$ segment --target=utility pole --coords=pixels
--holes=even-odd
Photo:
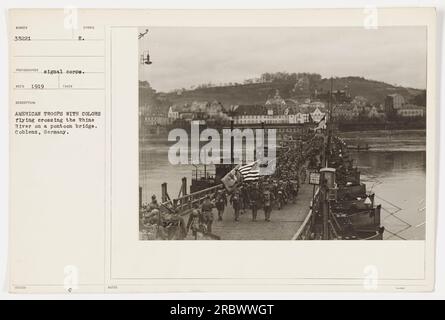
[[[333,78],[331,76],[330,81],[330,90],[329,97],[328,114],[328,118],[326,123],[327,139],[327,143],[325,151],[325,167],[329,167],[329,157],[331,144],[332,126],[332,111],[333,107],[332,100],[333,82]]]
[[[234,125],[234,120],[232,119],[230,124],[231,140],[231,148],[230,152],[231,156],[231,164],[234,165],[234,139],[233,135]]]
[[[321,205],[320,207],[322,211],[322,231],[322,240],[329,240],[329,216],[330,212],[329,199],[329,187],[325,176],[326,172],[325,171],[320,174],[321,192]],[[329,158],[331,146],[332,126],[332,99],[333,83],[333,79],[331,76],[330,81],[329,103],[328,108],[328,115],[326,123],[326,140],[324,144],[324,166],[326,169],[329,165]]]
[[[263,135],[263,145],[261,147],[260,154],[262,158],[261,161],[263,161],[263,160],[266,156],[266,141],[268,141],[267,133],[266,133],[264,121],[261,122],[261,127]],[[267,154],[267,157],[269,155]],[[268,143],[267,146],[268,148]],[[268,150],[267,151],[268,154]]]

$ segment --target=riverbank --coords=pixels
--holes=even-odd
[[[426,129],[421,129],[419,130],[382,130],[362,131],[340,132],[337,134],[348,144],[355,145],[359,142],[364,143],[369,145],[369,151],[426,151]]]
[[[339,133],[346,143],[355,144],[358,140],[369,144],[370,150],[350,153],[354,161],[354,165],[358,167],[362,175],[362,182],[366,183],[368,190],[376,193],[376,202],[382,205],[382,224],[385,228],[384,240],[425,240],[425,201],[426,179],[426,130],[376,130],[367,132],[362,131]]]
[[[376,202],[382,204],[382,224],[385,228],[384,239],[407,240],[423,240],[425,236],[425,200],[426,178],[426,130],[376,130],[368,132],[360,131],[338,133],[346,142],[352,144],[359,140],[366,142],[371,146],[370,150],[357,152],[351,151],[351,157],[361,172],[363,181],[367,186],[367,190],[375,192],[376,196]],[[149,202],[152,194],[156,194],[160,198],[162,182],[167,182],[169,195],[175,196],[179,193],[181,179],[186,176],[190,184],[194,167],[190,165],[171,165],[168,160],[168,141],[159,141],[145,141],[140,143],[140,184],[143,188],[143,202]],[[225,240],[239,235],[230,234],[233,214],[228,210],[227,217],[231,219],[224,222],[226,234],[221,234]],[[252,227],[248,221],[249,216],[245,216],[246,224],[241,226],[248,228]],[[293,230],[298,223],[285,224]],[[303,202],[303,197],[299,197],[300,204],[304,204],[306,208],[308,204]],[[219,228],[220,223],[215,223],[215,228]],[[284,212],[282,217],[287,219]],[[277,219],[280,214],[277,210]],[[270,226],[274,226],[273,222]],[[268,232],[265,228],[264,232]]]

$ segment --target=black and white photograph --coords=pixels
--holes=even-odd
[[[139,240],[425,240],[426,140],[426,60],[427,50],[426,27],[382,27],[377,29],[352,27],[139,27]]]
[[[2,296],[7,297],[104,297],[162,299],[163,303],[153,303],[165,317],[262,316],[283,318],[294,305],[281,304],[280,300],[335,299],[386,299],[439,298],[443,295],[444,227],[439,215],[443,207],[443,120],[443,33],[441,28],[444,6],[435,0],[426,0],[430,4],[369,2],[325,3],[319,0],[295,4],[226,2],[219,4],[148,4],[133,5],[131,0],[124,7],[107,8],[99,5],[29,8],[25,6],[5,8],[4,56],[5,68],[3,128],[7,134],[4,147],[6,193],[0,202],[4,207],[0,271],[5,275]]]

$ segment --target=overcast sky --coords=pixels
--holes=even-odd
[[[157,27],[149,29],[149,34],[140,41],[140,53],[149,50],[153,64],[148,66],[140,66],[140,79],[149,81],[152,87],[158,91],[165,91],[210,82],[214,83],[241,82],[246,79],[260,76],[263,72],[307,72],[320,73],[323,77],[338,76],[359,76],[392,84],[426,89],[426,27],[389,27],[372,30],[351,27],[345,28],[237,28]]]

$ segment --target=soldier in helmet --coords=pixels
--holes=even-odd
[[[214,205],[211,201],[209,195],[207,195],[201,207],[201,209],[203,220],[206,225],[207,229],[207,232],[211,233],[212,232],[213,216],[213,209]]]
[[[225,207],[227,204],[227,198],[225,194],[224,190],[219,190],[216,195],[215,202],[216,207],[218,212],[218,220],[221,222]]]
[[[241,200],[241,214],[244,214],[244,210],[245,212],[250,206],[250,195],[249,197],[251,187],[247,184],[246,184],[242,186],[240,190]]]
[[[149,233],[151,234],[150,238],[153,240],[157,239],[161,239],[164,240],[168,238],[168,235],[164,227],[164,219],[163,215],[159,209],[155,208],[145,215],[144,222],[144,226]]]
[[[261,192],[259,188],[258,184],[256,184],[252,186],[250,193],[250,198],[249,196],[250,203],[250,207],[252,211],[252,221],[256,221],[258,208],[260,207],[261,197]]]
[[[234,210],[234,217],[235,221],[239,221],[239,217],[242,204],[242,202],[239,190],[235,190],[230,199],[230,201]]]
[[[179,211],[175,209],[174,209],[169,212],[171,213],[170,214],[168,224],[169,228],[168,229],[169,237],[167,238],[174,240],[183,240],[187,235],[187,231],[185,222],[183,217],[181,216]]]
[[[148,212],[150,212],[155,209],[159,209],[159,205],[156,198],[156,195],[152,195],[151,200],[152,198],[152,200],[148,206]]]
[[[206,233],[207,231],[207,227],[204,223],[202,214],[200,209],[199,209],[197,204],[193,204],[193,209],[189,216],[186,229],[187,229],[187,235],[190,230],[191,230],[195,240],[198,238],[198,232]]]

